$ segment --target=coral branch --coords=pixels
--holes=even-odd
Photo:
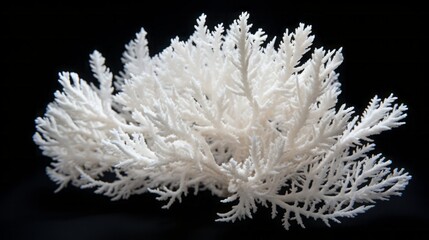
[[[371,137],[404,124],[407,106],[396,103],[397,98],[391,95],[383,100],[375,95],[362,115],[355,115],[353,108],[337,104],[340,91],[337,69],[343,60],[341,50],[312,49],[313,39],[311,27],[300,24],[293,32],[286,31],[277,48],[275,38],[266,43],[267,37],[262,29],[252,32],[252,25],[248,23],[249,14],[243,13],[226,30],[221,24],[210,30],[206,25],[206,15],[199,17],[194,32],[188,40],[172,39],[170,46],[156,56],[150,57],[145,32],[143,28],[127,46],[122,58],[124,68],[114,79],[101,54],[95,50],[90,56],[90,66],[98,85],[82,80],[76,73],[61,73],[58,78],[63,90],[55,92],[55,100],[48,105],[45,115],[36,119],[35,142],[45,154],[54,160],[47,170],[49,177],[59,185],[58,191],[70,184],[84,188],[90,188],[115,200],[146,192],[156,194],[158,200],[165,201],[164,209],[183,199],[191,189],[195,194],[205,189],[222,198],[223,203],[232,205],[231,210],[218,215],[217,221],[234,221],[238,219],[251,218],[260,206],[269,207],[273,218],[282,212],[283,226],[289,230],[293,221],[304,228],[305,218],[319,219],[328,226],[344,217],[353,217],[370,209],[377,200],[384,200],[401,195],[411,177],[404,169],[390,169],[391,161],[378,154],[373,154],[375,147]]]

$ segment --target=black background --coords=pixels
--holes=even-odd
[[[59,3],[47,4],[42,3],[5,5],[0,8],[1,70],[1,119],[2,123],[0,217],[0,239],[158,239],[164,237],[192,239],[224,239],[240,236],[249,239],[265,239],[315,236],[328,239],[372,238],[377,234],[394,239],[404,232],[409,239],[427,236],[429,223],[428,198],[428,165],[427,142],[429,118],[427,114],[428,50],[429,43],[427,21],[428,11],[425,7],[407,1],[400,4],[320,4],[287,2],[282,5],[269,1],[250,2],[218,1],[183,1],[179,3],[156,1],[145,4],[139,3],[102,4],[95,6]],[[168,46],[171,38],[178,36],[183,40],[192,33],[196,18],[206,12],[208,25],[213,27],[222,21],[226,27],[243,11],[248,11],[255,28],[263,28],[270,37],[281,37],[286,28],[293,29],[301,22],[312,25],[315,36],[315,46],[331,49],[342,47],[345,60],[339,70],[343,90],[340,101],[354,107],[359,114],[374,95],[386,97],[392,92],[409,107],[407,124],[376,137],[377,150],[393,161],[393,167],[405,167],[413,177],[402,197],[394,197],[388,202],[378,202],[375,208],[352,219],[342,219],[342,224],[333,223],[330,229],[318,221],[306,220],[307,230],[294,225],[288,232],[282,228],[280,217],[271,220],[268,210],[261,207],[254,218],[232,223],[215,223],[216,212],[227,210],[229,206],[219,203],[219,199],[203,192],[195,196],[186,196],[181,204],[175,203],[169,211],[161,209],[162,204],[149,193],[114,202],[90,191],[69,187],[56,194],[52,193],[56,187],[45,174],[45,168],[51,160],[44,157],[32,141],[34,130],[34,119],[44,113],[46,105],[53,100],[53,92],[59,88],[57,73],[61,71],[76,71],[85,79],[92,79],[88,63],[88,56],[96,48],[106,57],[108,66],[116,73],[121,69],[120,58],[125,45],[142,26],[147,30],[151,56]]]

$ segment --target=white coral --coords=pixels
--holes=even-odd
[[[69,183],[84,188],[94,188],[96,192],[118,199],[148,191],[158,195],[158,199],[167,201],[166,208],[191,190],[195,192],[206,189],[234,204],[229,212],[219,214],[219,221],[231,221],[252,216],[258,205],[270,207],[274,218],[282,208],[284,228],[289,229],[291,219],[303,226],[302,217],[320,219],[329,225],[330,220],[337,221],[341,217],[352,217],[369,209],[376,200],[384,200],[393,195],[400,195],[411,177],[404,170],[390,169],[389,164],[381,155],[369,155],[375,146],[371,141],[370,136],[403,124],[406,106],[395,104],[396,97],[390,96],[383,100],[375,96],[362,116],[353,117],[353,108],[343,105],[336,107],[340,87],[335,70],[343,60],[341,49],[328,51],[321,48],[313,50],[307,60],[302,59],[310,49],[313,39],[310,26],[299,25],[292,34],[286,31],[278,47],[275,46],[276,39],[266,42],[267,37],[261,29],[251,33],[247,13],[243,13],[225,32],[222,24],[209,31],[205,25],[205,14],[198,19],[194,34],[186,41],[172,40],[171,45],[161,53],[151,58],[147,49],[146,33],[143,29],[127,47],[123,57],[124,68],[112,87],[113,75],[104,64],[104,58],[96,50],[91,56],[91,68],[100,86],[95,86],[83,80],[76,73],[61,73],[59,79],[64,89],[55,93],[55,101],[49,104],[44,117],[36,119],[37,131],[33,138],[46,155],[55,160],[47,171],[52,180],[59,184],[61,189]],[[102,177],[108,173],[115,173],[113,178]]]

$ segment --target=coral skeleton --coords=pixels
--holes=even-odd
[[[231,207],[230,211],[218,213],[217,221],[232,221],[252,217],[259,207],[267,208],[273,218],[280,214],[284,228],[289,229],[293,222],[303,227],[305,218],[321,220],[328,225],[344,217],[353,217],[368,210],[377,201],[400,195],[412,177],[402,169],[390,168],[391,161],[373,152],[375,145],[370,137],[404,124],[406,105],[396,103],[396,96],[390,95],[383,99],[375,96],[361,115],[355,115],[353,108],[337,102],[340,91],[337,69],[343,60],[341,50],[312,49],[311,27],[301,24],[292,32],[286,31],[280,40],[269,39],[262,29],[252,30],[248,13],[243,13],[226,29],[220,24],[209,30],[204,13],[197,20],[194,33],[184,42],[175,37],[166,49],[154,56],[149,55],[146,33],[143,28],[127,46],[122,58],[124,69],[115,76],[105,65],[105,58],[95,50],[90,56],[90,66],[97,83],[85,81],[75,73],[63,72],[58,75],[62,90],[55,92],[55,100],[49,104],[43,117],[37,118],[34,140],[46,156],[54,159],[46,172],[60,190],[70,184],[82,188],[89,188],[114,200],[127,198],[131,195],[149,192],[157,195],[157,199],[165,201],[164,209],[188,194],[209,191]]]

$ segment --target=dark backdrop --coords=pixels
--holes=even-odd
[[[428,49],[427,8],[407,1],[402,4],[318,4],[290,2],[283,5],[266,0],[257,2],[213,1],[203,4],[198,1],[183,1],[174,4],[162,1],[155,1],[148,4],[103,4],[96,6],[68,4],[25,4],[5,5],[0,8],[1,70],[1,150],[0,239],[157,239],[170,236],[191,239],[222,239],[241,236],[251,239],[287,238],[316,236],[328,239],[353,238],[366,238],[380,234],[393,239],[404,232],[410,239],[427,233],[428,220],[427,139],[429,119],[427,115]],[[45,176],[45,168],[51,161],[42,155],[31,139],[34,132],[34,119],[44,113],[47,103],[53,100],[53,92],[59,88],[57,73],[64,70],[78,72],[86,79],[91,79],[87,56],[96,48],[106,57],[108,66],[116,73],[121,69],[120,58],[125,45],[142,26],[147,30],[151,56],[168,46],[171,38],[178,36],[183,39],[192,33],[196,18],[202,13],[207,13],[209,26],[222,22],[227,26],[244,10],[249,12],[254,28],[263,28],[269,36],[281,36],[286,28],[294,29],[300,22],[312,25],[316,37],[315,45],[332,49],[342,47],[345,59],[339,71],[343,90],[340,101],[356,107],[359,113],[374,95],[385,97],[392,93],[409,106],[407,124],[376,137],[377,150],[393,161],[393,167],[404,167],[414,176],[402,197],[393,197],[389,202],[380,202],[371,210],[352,219],[341,219],[343,223],[328,228],[320,222],[307,221],[307,230],[294,226],[289,232],[282,228],[280,217],[271,220],[268,212],[261,207],[253,219],[230,223],[215,223],[216,212],[229,208],[207,193],[185,197],[182,204],[175,203],[170,210],[161,210],[162,204],[149,193],[114,202],[90,191],[69,187],[57,194],[52,193],[57,186]]]

